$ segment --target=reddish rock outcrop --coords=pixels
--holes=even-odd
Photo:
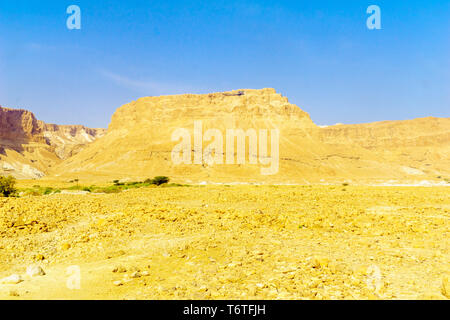
[[[48,124],[38,120],[32,112],[26,110],[5,108],[0,107],[0,175],[10,174],[20,178],[38,178],[44,176],[48,171],[48,169],[80,151],[88,144],[105,134],[106,129],[93,129],[78,125],[73,126]]]

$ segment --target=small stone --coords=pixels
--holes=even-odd
[[[122,256],[126,254],[127,253],[123,250],[120,250],[116,252],[116,256]]]
[[[449,276],[445,276],[442,281],[441,292],[446,298],[450,299],[450,278]]]
[[[18,292],[14,290],[10,290],[12,291],[9,291],[9,296],[18,297],[20,296]]]
[[[144,271],[140,274],[145,277],[150,275],[151,274],[147,271]]]
[[[124,274],[122,281],[122,282],[127,283],[132,281],[132,279],[129,274]]]
[[[96,224],[98,227],[102,227],[106,225],[107,224],[107,220],[105,219],[98,219],[96,223]]]
[[[65,251],[70,249],[71,247],[72,246],[68,243],[63,243],[61,246],[61,250],[64,250]]]
[[[35,260],[37,261],[41,261],[45,260],[45,257],[41,254],[36,254],[34,257]]]
[[[114,273],[123,273],[127,272],[127,269],[123,266],[115,266],[112,271]]]
[[[21,276],[17,274],[14,274],[10,276],[2,279],[1,281],[0,279],[0,283],[5,284],[17,284],[23,281]]]
[[[26,271],[27,275],[29,275],[31,277],[39,276],[43,276],[46,275],[45,271],[39,266],[29,266]]]
[[[372,292],[368,292],[367,296],[368,300],[380,300],[380,297],[376,294]]]
[[[119,280],[113,282],[114,286],[122,286],[123,284],[123,282]]]
[[[366,276],[368,272],[368,268],[365,266],[360,266],[356,271],[355,269],[354,274],[359,276],[364,275],[362,276]]]
[[[141,273],[138,271],[133,272],[130,276],[132,278],[139,278],[141,277]]]
[[[133,272],[139,272],[141,271],[140,268],[139,268],[135,266],[130,266],[132,267],[128,268],[128,271]]]
[[[314,258],[313,261],[313,268],[320,269],[320,268],[324,268],[328,267],[330,260],[326,258]]]

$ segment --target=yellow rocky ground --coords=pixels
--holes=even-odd
[[[117,194],[95,194],[81,195],[61,194],[10,199],[0,198],[0,278],[20,275],[23,281],[17,284],[0,284],[0,298],[7,299],[297,299],[395,299],[444,298],[448,293],[448,276],[450,269],[450,194],[448,188],[441,187],[271,186],[192,186],[180,187],[134,189]],[[73,276],[74,265],[81,269],[81,289],[69,289],[66,282]],[[38,264],[45,270],[45,276],[26,276],[26,267]]]

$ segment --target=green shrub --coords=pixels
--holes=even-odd
[[[7,197],[9,197],[15,194],[17,190],[16,190],[15,186],[16,180],[11,176],[7,177],[0,177],[0,196]]]
[[[23,192],[23,196],[39,196],[43,195],[39,192],[40,191],[34,190],[29,189]]]
[[[48,195],[53,193],[53,188],[50,187],[46,187],[43,192],[43,195]]]
[[[166,184],[162,186],[171,187],[184,187],[188,185],[185,185],[177,183],[169,183],[171,184]]]
[[[164,176],[158,176],[154,178],[148,183],[153,184],[159,186],[165,184],[166,184],[171,180],[168,177]],[[147,183],[147,180],[146,181]]]
[[[68,188],[66,189],[68,190],[72,190],[70,191],[75,190],[82,190],[83,187],[81,186],[75,185],[77,186],[72,186]]]
[[[120,180],[113,180],[114,185],[117,186],[123,186],[124,184],[125,183],[121,183]]]
[[[122,191],[122,190],[119,186],[115,185],[113,186],[111,186],[101,189],[101,192],[108,194],[113,193],[118,193]]]

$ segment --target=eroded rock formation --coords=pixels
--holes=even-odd
[[[78,152],[90,143],[105,133],[106,129],[92,129],[81,126],[62,126],[45,123],[36,119],[32,112],[25,110],[4,108],[0,106],[0,175],[12,175],[19,178],[40,178],[47,174],[49,169],[59,163]]]

